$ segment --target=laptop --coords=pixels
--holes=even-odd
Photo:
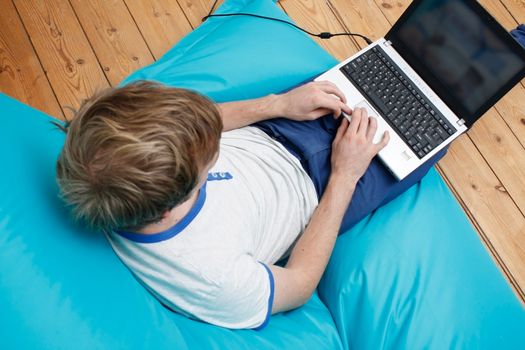
[[[319,81],[327,80],[336,84],[345,94],[349,107],[365,107],[370,115],[378,119],[378,130],[374,138],[376,143],[381,139],[385,130],[390,132],[390,143],[377,155],[397,180],[401,180],[471,127],[480,117],[525,76],[525,51],[497,21],[475,0],[415,0],[385,36],[315,79]]]

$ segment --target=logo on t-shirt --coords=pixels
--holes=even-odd
[[[234,178],[233,177],[229,172],[212,172],[208,174],[207,181],[208,181],[229,180]]]

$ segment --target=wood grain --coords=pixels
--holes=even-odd
[[[192,27],[195,28],[202,24],[202,18],[208,14],[215,0],[178,0],[178,2],[183,12],[184,12]],[[220,0],[215,7],[214,11],[225,1]]]
[[[523,147],[525,148],[525,88],[520,84],[512,89],[509,93],[496,104],[496,109],[504,120]],[[523,158],[523,151],[519,153]]]
[[[158,59],[192,29],[191,25],[177,2],[170,0],[125,0],[127,6],[155,59]]]
[[[409,0],[375,0],[376,5],[377,5],[391,24],[395,23],[402,14],[410,4],[412,2]]]
[[[123,0],[69,0],[107,78],[112,86],[116,85],[124,78],[142,66],[152,63],[154,59],[127,8]]]
[[[21,21],[15,8],[10,0],[0,0],[0,7],[2,11],[0,18],[0,91],[36,108],[56,118],[63,119],[63,114],[61,109],[33,48]]]
[[[286,10],[287,14],[297,22],[304,28],[315,33],[323,32],[340,33],[346,31],[332,11],[325,2],[310,0],[301,1],[289,0],[282,0],[281,5]],[[347,58],[359,50],[358,49],[352,39],[346,36],[340,36],[326,40],[315,37],[313,39],[322,47],[337,59],[342,60]]]
[[[508,11],[518,23],[525,23],[525,0],[502,0],[502,2]]]
[[[34,47],[47,74],[48,79],[63,110],[65,105],[77,108],[82,100],[92,95],[96,89],[107,87],[108,83],[102,71],[98,61],[68,1],[60,0],[45,2],[38,0],[14,0],[15,5],[28,32]]]
[[[525,211],[525,158],[522,146],[493,107],[469,130],[468,134],[502,184],[501,191],[506,192],[514,201],[523,214]],[[525,248],[525,235],[522,243]]]
[[[523,146],[525,147],[525,90],[523,82],[516,86],[496,104],[496,109]],[[480,2],[496,19],[500,23],[508,30],[515,28],[518,24],[513,16],[508,10],[511,7],[505,7],[501,2],[497,1],[481,0]],[[509,1],[507,2],[517,5],[514,7],[519,8],[520,2],[516,1]],[[521,11],[525,11],[525,2],[521,2]]]
[[[387,19],[373,0],[355,0],[351,1],[343,0],[327,0],[333,11],[337,11],[338,16],[342,22],[343,25],[348,31],[362,34],[374,41],[382,37],[387,33],[391,26]],[[357,43],[361,48],[367,46],[365,42],[361,40],[357,41]]]

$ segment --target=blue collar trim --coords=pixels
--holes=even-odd
[[[115,230],[115,232],[123,237],[135,242],[140,243],[155,243],[163,241],[171,238],[175,236],[186,228],[193,220],[198,214],[202,208],[204,204],[206,197],[206,182],[201,188],[197,199],[195,203],[191,209],[185,217],[180,221],[170,228],[164,231],[154,234],[142,234],[138,233]]]

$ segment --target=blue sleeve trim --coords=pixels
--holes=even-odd
[[[272,314],[272,310],[274,295],[274,278],[272,273],[270,269],[266,264],[262,263],[260,264],[265,268],[268,273],[270,282],[270,293],[268,301],[268,305],[267,314],[265,319],[263,323],[259,326],[252,329],[257,331],[262,329],[266,327],[269,322],[271,314]]]
[[[206,197],[206,182],[201,188],[197,199],[195,203],[191,209],[188,213],[183,219],[173,226],[166,230],[155,234],[142,234],[117,230],[113,231],[125,238],[138,243],[155,243],[163,241],[171,238],[175,236],[186,228],[193,220],[198,214],[202,208],[204,204]]]

